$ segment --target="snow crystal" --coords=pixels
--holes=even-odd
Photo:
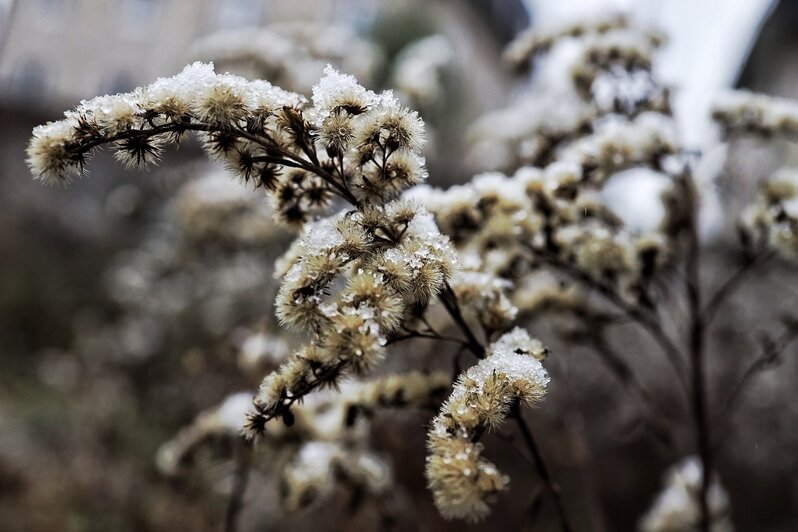
[[[490,378],[495,372],[505,374],[508,381],[512,383],[519,381],[536,382],[542,386],[546,386],[549,381],[548,374],[539,361],[528,355],[503,350],[494,353],[469,370],[465,373],[465,377],[481,383]]]
[[[212,84],[216,78],[213,63],[207,63],[195,62],[185,67],[182,72],[174,76],[159,78],[145,89],[145,94],[147,98],[153,101],[162,101],[167,99],[174,98],[185,101],[190,101],[195,93],[199,88],[206,87]]]
[[[341,213],[314,221],[308,222],[303,229],[304,233],[300,242],[300,249],[302,254],[318,254],[326,250],[330,250],[344,243],[344,239],[337,227],[337,222],[346,215],[343,211]]]
[[[319,115],[316,119],[320,122],[336,107],[342,104],[352,104],[357,103],[363,106],[369,106],[375,103],[377,97],[375,93],[362,87],[353,76],[340,73],[329,64],[324,70],[324,75],[319,82],[312,89],[312,102]]]

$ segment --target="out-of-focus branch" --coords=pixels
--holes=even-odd
[[[685,384],[686,371],[680,350],[665,332],[662,326],[654,315],[640,307],[630,304],[610,286],[595,280],[574,266],[563,261],[551,253],[528,246],[534,259],[542,260],[545,264],[564,274],[572,279],[597,292],[631,319],[645,328],[663,350],[682,384]]]
[[[707,400],[707,386],[705,372],[705,338],[706,326],[702,309],[700,266],[700,257],[701,249],[699,235],[699,202],[698,191],[690,169],[686,168],[676,179],[676,183],[682,187],[687,202],[688,212],[685,234],[687,239],[685,287],[689,311],[689,351],[690,355],[691,399],[698,451],[702,462],[703,472],[699,496],[700,516],[699,528],[703,532],[710,532],[712,519],[708,499],[713,473],[713,452],[711,441]]]
[[[242,439],[237,442],[236,454],[235,458],[236,466],[233,476],[231,490],[226,513],[224,527],[224,532],[236,532],[238,525],[238,518],[243,506],[244,498],[248,484],[252,457],[252,449],[250,443]]]
[[[733,415],[740,402],[746,390],[763,371],[780,363],[782,359],[781,355],[798,336],[798,323],[791,323],[787,330],[782,333],[778,338],[774,339],[767,337],[762,337],[762,350],[760,354],[747,368],[729,396],[725,406],[723,418],[727,420]],[[723,438],[718,440],[718,445],[721,445]]]
[[[703,311],[703,321],[707,327],[713,320],[721,306],[733,295],[758,268],[763,266],[770,262],[777,254],[773,251],[764,251],[747,256],[734,273],[727,278],[710,298]]]
[[[609,370],[631,393],[635,395],[644,411],[643,416],[646,425],[658,442],[667,448],[672,448],[673,442],[669,429],[662,419],[658,412],[657,403],[642,383],[637,375],[631,367],[607,340],[602,330],[594,330],[589,336],[590,345]]]

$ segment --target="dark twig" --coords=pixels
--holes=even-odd
[[[463,345],[467,345],[467,343],[461,339],[438,334],[436,333],[428,333],[417,331],[408,331],[407,334],[394,336],[388,339],[385,345],[389,345],[403,341],[416,338],[432,339],[457,343]]]
[[[775,340],[769,339],[763,341],[763,351],[761,355],[751,363],[734,389],[727,401],[724,413],[727,416],[731,415],[744,390],[761,371],[780,362],[782,352],[788,347],[790,343],[798,337],[798,326],[790,328]]]
[[[765,370],[781,362],[781,355],[798,336],[798,324],[793,324],[776,339],[764,338],[762,344],[763,349],[761,353],[747,368],[729,396],[725,406],[724,413],[722,417],[725,421],[725,428],[721,437],[716,440],[716,451],[720,449],[727,440],[725,436],[730,426],[730,420],[739,404],[746,390],[752,385],[754,380]]]
[[[670,448],[674,445],[668,428],[659,415],[657,403],[648,391],[642,384],[632,368],[608,342],[601,331],[597,331],[590,335],[591,345],[613,375],[638,398],[645,411],[644,419],[647,426],[656,440],[666,448]]]
[[[569,523],[561,497],[561,491],[559,485],[554,481],[542,456],[538,446],[530,430],[522,416],[517,403],[512,408],[510,416],[515,420],[520,432],[533,459],[535,467],[544,485],[545,489],[554,502],[562,530],[566,532],[573,530]]]
[[[316,372],[313,380],[305,380],[298,384],[291,397],[287,397],[284,392],[282,399],[266,410],[255,403],[255,411],[248,414],[247,426],[256,433],[262,435],[265,429],[265,424],[275,418],[282,418],[287,425],[293,424],[292,406],[295,402],[300,401],[308,394],[321,387],[332,382],[341,373],[347,369],[349,361],[345,360],[340,360],[335,363],[327,366]]]
[[[231,134],[236,137],[248,140],[264,148],[269,162],[286,166],[301,168],[318,176],[334,188],[334,192],[357,208],[361,207],[360,203],[348,188],[334,176],[319,165],[315,156],[309,160],[295,154],[281,146],[268,136],[254,134],[240,128],[232,129],[225,129],[215,125],[195,121],[187,122],[170,123],[154,126],[149,129],[130,129],[110,136],[97,138],[93,140],[81,143],[73,148],[77,153],[84,154],[99,146],[129,139],[140,139],[169,134],[181,134],[188,131]]]
[[[237,441],[236,467],[227,508],[223,532],[236,532],[238,523],[238,518],[243,505],[244,496],[248,485],[249,475],[252,457],[252,449],[249,443],[243,440]]]
[[[530,246],[530,250],[533,255],[533,259],[538,259],[574,280],[597,292],[631,319],[645,328],[663,350],[682,384],[684,384],[686,372],[680,351],[666,333],[656,317],[649,312],[629,303],[611,287],[593,279],[577,268],[563,261],[554,255]]]
[[[698,450],[702,464],[703,473],[701,487],[699,494],[700,518],[700,531],[710,532],[711,520],[708,498],[713,472],[713,459],[708,412],[704,354],[705,342],[705,324],[701,298],[699,223],[699,201],[695,183],[688,168],[683,173],[677,177],[677,182],[683,187],[689,208],[686,227],[687,247],[685,288],[688,302],[690,323],[689,346],[691,373],[691,400]]]
[[[771,251],[766,251],[747,256],[734,273],[727,278],[710,298],[703,311],[703,316],[704,324],[707,326],[711,323],[720,308],[731,296],[734,292],[742,286],[747,278],[760,267],[771,261],[777,255]]]
[[[463,317],[456,295],[447,282],[440,299],[450,316],[461,331],[466,336],[468,349],[476,356],[481,359],[485,357],[485,348],[475,335]]]
[[[536,521],[542,504],[543,497],[542,488],[539,486],[533,490],[530,497],[530,501],[524,513],[524,519],[522,523],[522,530],[533,530]]]

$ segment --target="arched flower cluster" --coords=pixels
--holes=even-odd
[[[402,107],[390,92],[376,94],[360,86],[353,77],[340,74],[330,67],[314,90],[311,107],[303,96],[286,91],[261,80],[251,81],[228,74],[216,74],[210,64],[194,63],[179,74],[128,93],[98,97],[81,103],[76,109],[65,113],[65,119],[35,128],[28,150],[28,161],[34,174],[49,183],[67,183],[72,176],[82,173],[87,158],[102,145],[113,149],[115,157],[128,166],[144,167],[159,160],[166,145],[179,143],[188,131],[196,133],[210,157],[220,160],[245,180],[267,190],[280,217],[286,223],[298,225],[328,206],[336,195],[357,206],[370,198],[383,202],[397,195],[402,189],[426,179],[423,159],[418,153],[423,143],[423,124],[415,112]]]
[[[493,464],[482,456],[483,446],[478,442],[483,432],[497,428],[508,415],[511,408],[520,402],[534,406],[544,397],[549,378],[540,361],[548,353],[539,341],[530,337],[523,329],[516,328],[491,345],[485,358],[462,374],[454,385],[453,391],[433,421],[428,436],[429,455],[427,459],[426,474],[438,508],[446,518],[462,518],[477,521],[488,514],[490,497],[503,489],[509,481]]]
[[[264,378],[244,421],[243,434],[250,440],[268,440],[289,426],[314,432],[312,406],[322,388],[340,386],[346,374],[365,375],[385,357],[388,345],[402,339],[422,337],[454,342],[483,357],[482,342],[470,328],[469,319],[479,322],[486,344],[499,335],[501,339],[489,348],[490,356],[463,374],[437,420],[430,441],[430,484],[444,516],[478,518],[486,513],[485,499],[505,482],[469,439],[500,422],[517,403],[533,404],[542,398],[548,378],[539,361],[547,351],[520,328],[506,334],[518,312],[508,296],[514,281],[504,274],[511,266],[506,257],[488,251],[517,247],[520,236],[545,235],[545,215],[519,219],[539,208],[525,189],[541,185],[540,176],[511,182],[502,176],[478,178],[471,186],[485,212],[476,213],[487,227],[483,238],[473,238],[479,227],[464,226],[465,236],[474,240],[474,254],[462,265],[449,237],[440,231],[423,195],[399,197],[404,190],[426,179],[423,157],[424,125],[416,113],[400,106],[390,92],[374,93],[329,67],[312,92],[311,100],[262,82],[214,72],[212,66],[195,62],[178,75],[128,93],[87,100],[61,120],[36,128],[27,155],[34,174],[50,183],[64,183],[81,172],[88,156],[101,146],[110,146],[117,158],[131,166],[145,166],[158,160],[165,145],[179,143],[187,133],[195,133],[209,157],[220,160],[243,180],[267,191],[279,220],[301,228],[300,234],[274,267],[281,284],[276,298],[276,316],[285,328],[304,335],[305,341]],[[307,497],[304,486],[328,489],[333,469],[373,492],[385,487],[370,476],[380,464],[364,447],[352,447],[341,430],[327,438],[315,433],[283,469],[288,506],[299,504]],[[406,377],[361,401],[364,407],[401,405],[427,399],[435,379]],[[208,434],[228,430],[223,408],[204,416],[161,455],[167,470]],[[443,336],[432,328],[426,315],[429,305],[439,299],[465,338]],[[458,485],[452,479],[472,468],[481,480]],[[324,212],[337,199],[349,204],[331,216]],[[448,223],[453,231],[467,213],[457,213]],[[479,254],[492,257],[493,267],[484,268]],[[447,460],[449,455],[456,457],[456,472]],[[440,220],[446,219],[441,207],[435,209]],[[218,214],[228,216],[225,205]]]

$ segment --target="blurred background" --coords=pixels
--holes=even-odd
[[[469,148],[469,125],[484,113],[501,108],[524,90],[527,81],[502,66],[501,50],[521,29],[625,9],[644,22],[658,24],[672,39],[663,53],[662,76],[683,87],[676,96],[684,134],[696,147],[712,149],[715,133],[706,118],[711,93],[722,87],[737,86],[798,98],[798,4],[789,1],[555,2],[535,0],[0,0],[0,530],[218,530],[226,501],[212,485],[229,474],[229,463],[211,461],[197,474],[169,478],[157,471],[155,457],[159,447],[202,411],[234,392],[255,388],[258,381],[242,354],[254,330],[274,331],[272,264],[291,236],[271,224],[255,193],[227,182],[222,170],[205,161],[197,144],[188,142],[147,173],[126,171],[104,153],[90,163],[91,176],[66,189],[46,188],[31,179],[23,158],[32,127],[60,117],[63,110],[97,94],[121,92],[177,72],[189,61],[214,60],[218,69],[269,80],[305,94],[328,61],[353,74],[371,89],[393,88],[406,103],[420,110],[429,128],[428,164],[433,185],[460,183],[492,165]],[[598,505],[608,521],[595,530],[632,530],[658,488],[662,471],[675,461],[638,435],[611,430],[603,416],[619,407],[604,374],[575,353],[554,362],[553,375],[579,385],[553,396],[538,429],[576,509]],[[784,366],[791,379],[773,384],[775,391],[748,414],[755,428],[719,465],[739,530],[798,530],[798,434],[795,407],[785,407],[798,382],[795,363]],[[473,528],[440,520],[425,489],[422,474],[423,429],[417,418],[402,420],[411,435],[399,445],[386,436],[376,442],[409,467],[402,474],[423,530]],[[738,163],[723,186],[725,202],[750,192],[753,182],[796,156],[790,149],[742,143],[732,158]],[[273,524],[250,519],[264,529],[353,530],[347,520],[318,523],[318,513]],[[728,349],[746,350],[734,332],[757,317],[757,307],[743,299],[736,316],[722,323]],[[518,528],[512,500],[503,499],[496,508],[497,519],[482,527]],[[772,293],[781,305],[793,308],[798,296],[777,285],[742,294]],[[232,237],[207,222],[208,211],[242,230]],[[514,472],[515,488],[523,498],[535,484]],[[495,453],[507,446],[504,466],[516,459],[509,444],[498,442]],[[764,405],[781,411],[769,418]],[[249,54],[231,53],[250,44]]]

